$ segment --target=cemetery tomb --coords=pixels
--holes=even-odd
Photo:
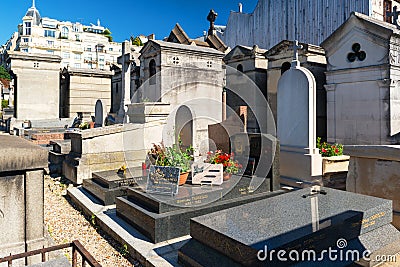
[[[190,222],[190,234],[192,239],[179,250],[179,262],[185,266],[221,266],[347,266],[361,259],[364,252],[368,250],[374,255],[394,255],[400,251],[400,233],[392,224],[392,201],[328,188],[314,187],[299,190],[194,218]],[[332,252],[337,258],[330,258],[327,252],[329,248],[336,251]],[[304,259],[297,255],[301,255],[305,251]],[[345,256],[353,254],[361,257]]]
[[[151,188],[153,193],[130,187],[126,189],[127,195],[115,198],[117,215],[139,230],[143,234],[153,242],[157,243],[189,234],[189,220],[194,217],[220,210],[236,206],[281,194],[285,191],[279,190],[279,153],[277,153],[273,159],[272,165],[263,177],[258,177],[254,175],[233,175],[228,181],[223,181],[221,185],[202,183],[199,185],[189,183],[179,186],[176,194],[177,179],[164,179],[162,183],[164,186],[168,181],[172,184],[167,192],[163,186],[163,190],[157,192],[157,188]],[[267,139],[270,143],[265,144],[271,152],[273,146],[276,151],[278,144],[276,139]],[[146,186],[148,190],[148,184]]]

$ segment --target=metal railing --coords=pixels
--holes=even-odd
[[[48,248],[44,248],[23,253],[7,256],[0,259],[0,263],[8,262],[8,267],[12,267],[12,261],[15,260],[37,255],[41,254],[42,260],[41,258],[42,263],[46,261],[46,253],[54,251],[72,247],[72,267],[77,267],[78,262],[77,260],[78,252],[81,256],[82,260],[82,266],[86,266],[86,263],[93,267],[102,267],[94,258],[83,246],[78,240],[75,240],[70,243],[54,246]]]

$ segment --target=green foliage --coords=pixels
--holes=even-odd
[[[321,144],[321,137],[318,137],[317,140],[317,148],[319,148],[320,152],[320,154],[324,157],[336,156],[343,155],[343,145],[341,144],[329,144],[325,142],[322,142]]]
[[[9,102],[10,101],[6,100],[3,99],[1,103],[1,105],[2,109],[7,108],[9,103]]]
[[[104,35],[111,35],[111,32],[107,27],[103,32]]]
[[[1,78],[5,79],[9,81],[11,80],[11,76],[10,75],[4,66],[0,65],[0,78]]]
[[[181,172],[188,172],[191,168],[191,163],[193,160],[192,154],[193,150],[192,146],[191,146],[184,150],[181,150],[180,147],[182,145],[179,141],[179,145],[175,144],[171,147],[164,147],[163,145],[159,145],[153,144],[153,148],[151,150],[148,154],[150,160],[153,165],[162,166],[170,166],[177,167],[181,168]]]
[[[120,249],[120,253],[123,257],[127,257],[129,254],[129,252],[127,244],[124,244]]]
[[[132,44],[138,46],[142,46],[144,45],[140,38],[138,37],[140,36],[133,38],[131,38],[132,42]]]
[[[90,222],[92,226],[96,226],[96,216],[97,215],[93,214],[91,216]]]
[[[109,42],[113,42],[113,37],[109,35],[104,36],[107,37]]]

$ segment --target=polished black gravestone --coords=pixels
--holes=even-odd
[[[388,200],[331,189],[314,187],[314,192],[309,188],[304,189],[198,217],[192,219],[190,223],[190,234],[192,239],[179,250],[178,257],[180,262],[185,266],[325,266],[346,266],[357,260],[349,256],[340,257],[340,250],[345,256],[348,251],[358,251],[359,255],[368,249],[373,252],[392,244],[400,241],[400,232],[391,225],[392,217],[392,202]],[[337,250],[340,261],[336,261],[324,254],[330,248]],[[316,252],[316,260],[311,256],[307,258],[308,253]],[[305,258],[295,257],[301,254],[307,252]],[[277,255],[278,251],[282,251],[279,259]],[[287,257],[292,254],[292,258]]]
[[[133,168],[123,174],[117,173],[116,170],[109,171],[95,172],[92,175],[92,179],[87,179],[83,180],[83,188],[89,192],[101,201],[105,205],[111,205],[115,203],[115,198],[117,197],[126,195],[127,187],[131,187],[139,189],[138,184],[144,180],[145,171],[140,168]]]
[[[191,218],[202,215],[270,197],[284,193],[279,187],[279,143],[275,140],[268,145],[274,145],[276,150],[274,158],[267,177],[245,176],[242,177],[233,175],[231,179],[225,182],[221,185],[194,185],[186,184],[179,187],[178,193],[172,197],[168,196],[150,194],[141,190],[130,188],[127,189],[127,196],[116,198],[116,211],[117,215],[125,220],[139,230],[153,242],[155,243],[183,236],[189,234],[189,224]]]

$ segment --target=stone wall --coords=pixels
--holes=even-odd
[[[16,77],[14,81],[15,98],[14,103],[14,115],[17,119],[28,120],[54,119],[59,117],[59,106],[60,102],[59,83],[59,66],[61,58],[57,56],[47,55],[30,55],[18,52],[10,52],[7,62],[11,65],[11,70]]]
[[[32,250],[39,249],[47,245],[44,238],[44,187],[43,172],[47,165],[48,152],[44,149],[38,147],[20,138],[12,136],[0,136],[0,230],[0,257],[6,256]],[[28,258],[27,264],[40,262],[40,257],[35,256]],[[13,261],[13,266],[25,266],[25,260]]]
[[[384,146],[345,146],[344,153],[350,156],[349,168],[346,185],[346,190],[352,192],[393,200],[393,225],[400,229],[400,172],[400,145],[386,145]]]
[[[60,116],[63,117],[67,117],[71,118],[76,117],[77,112],[89,112],[94,116],[95,107],[96,101],[100,99],[108,113],[111,108],[111,78],[112,72],[103,70],[75,69],[64,69],[62,73],[64,81],[61,88],[61,96],[62,110]]]

